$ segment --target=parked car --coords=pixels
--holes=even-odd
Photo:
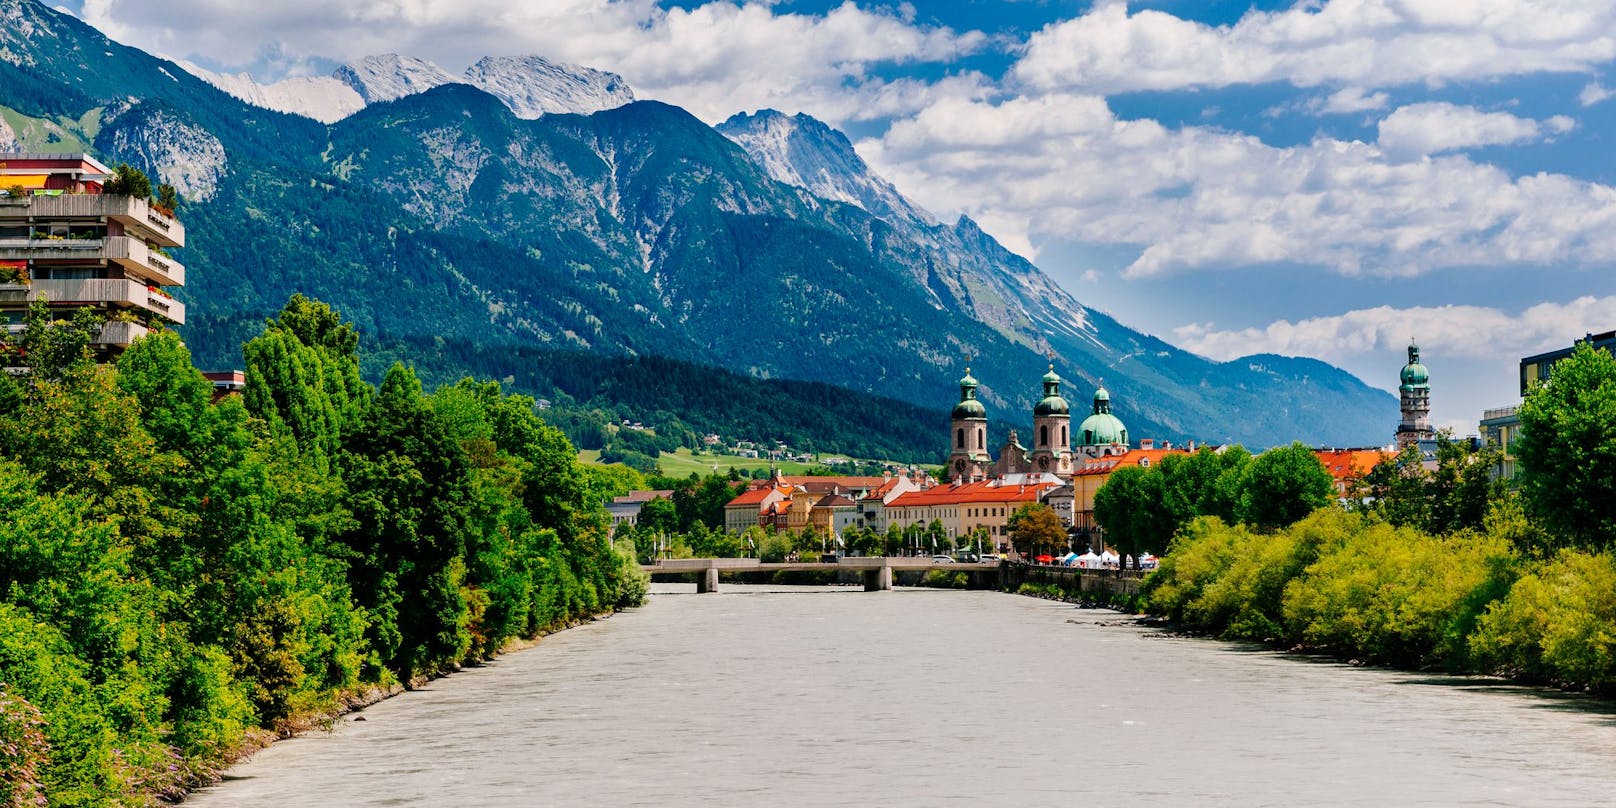
[[[1002,561],[1002,557],[997,554],[982,554],[979,558],[980,563],[998,563]]]
[[[941,563],[951,564],[956,562],[953,558],[947,555],[932,555],[932,563],[936,564]]]

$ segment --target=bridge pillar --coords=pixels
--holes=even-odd
[[[710,567],[696,572],[697,593],[714,593],[718,591],[719,573],[717,567]]]
[[[892,569],[889,565],[863,571],[865,591],[889,591],[892,587]]]

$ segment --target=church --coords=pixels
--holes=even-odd
[[[994,479],[1007,480],[1026,475],[1050,475],[1068,482],[1091,461],[1129,452],[1128,429],[1111,411],[1110,395],[1102,385],[1094,393],[1091,414],[1072,431],[1070,403],[1061,395],[1062,380],[1051,365],[1042,380],[1042,397],[1033,405],[1032,448],[1023,447],[1017,430],[1011,430],[1004,444],[999,447],[996,460],[988,453],[986,408],[977,397],[978,383],[967,366],[964,377],[959,380],[960,400],[952,410],[950,436],[951,451],[945,476],[952,483],[968,483]]]

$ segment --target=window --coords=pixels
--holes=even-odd
[[[1048,429],[1047,425],[1040,426],[1040,446],[1047,446],[1049,442]]]
[[[979,428],[977,431],[977,448],[980,450],[984,449],[985,433],[984,429]]]
[[[963,428],[959,428],[957,431],[956,448],[965,449],[965,440]]]
[[[1063,446],[1069,445],[1067,426],[1063,425],[1061,428],[1060,441]]]

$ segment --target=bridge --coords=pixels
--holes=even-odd
[[[642,570],[652,574],[695,574],[698,593],[717,592],[720,572],[830,571],[862,571],[865,591],[882,591],[892,589],[894,571],[923,571],[966,572],[974,577],[1001,574],[1000,563],[939,563],[926,556],[916,557],[842,557],[833,563],[811,562],[765,563],[753,558],[721,558],[663,559],[652,565],[642,565]]]

